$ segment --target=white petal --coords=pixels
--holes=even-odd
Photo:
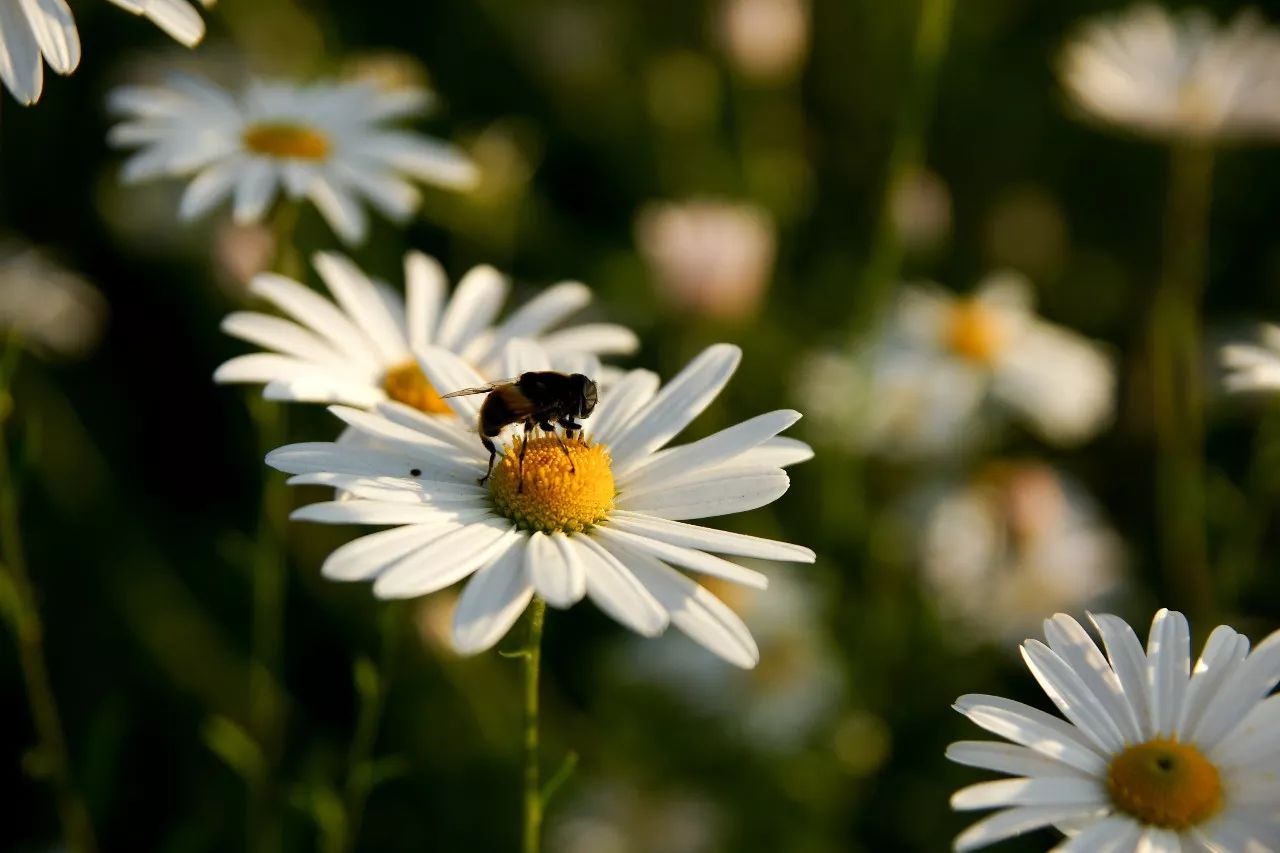
[[[259,222],[265,215],[267,208],[274,198],[277,190],[277,175],[275,167],[269,162],[259,158],[251,159],[239,173],[233,199],[233,219],[238,224],[245,225]]]
[[[1000,697],[976,694],[969,694],[957,700],[955,707],[973,722],[988,731],[1029,748],[1050,758],[1061,761],[1094,776],[1105,773],[1107,762],[1091,743],[1085,739],[1079,731],[1066,722],[1030,706]]]
[[[1126,698],[1123,687],[1118,677],[1108,664],[1102,653],[1081,625],[1074,619],[1064,614],[1058,614],[1045,622],[1046,638],[1050,647],[1086,685],[1110,718],[1117,732],[1125,742],[1134,743],[1143,741],[1143,731],[1132,703]]]
[[[334,415],[353,428],[387,446],[389,450],[397,451],[444,470],[455,469],[464,477],[470,470],[472,460],[459,453],[456,447],[438,441],[423,433],[396,423],[376,414],[349,407],[334,406],[329,409]]]
[[[362,331],[383,364],[394,365],[409,361],[411,357],[405,335],[368,277],[346,257],[337,253],[321,252],[314,257],[313,264],[340,306]]]
[[[628,549],[651,555],[661,560],[692,571],[707,574],[756,589],[765,589],[768,585],[768,578],[760,572],[740,566],[724,559],[692,549],[679,547],[644,536],[624,532],[605,525],[597,525],[592,534],[611,546],[616,543]]]
[[[442,395],[468,388],[485,386],[487,382],[477,371],[451,351],[442,347],[432,345],[416,351],[419,364],[432,386]],[[465,424],[475,424],[484,395],[471,395],[447,398],[445,401]]]
[[[240,159],[234,158],[210,165],[198,173],[190,182],[184,192],[179,204],[178,217],[184,221],[192,221],[202,216],[225,199],[239,181],[244,162]]]
[[[466,190],[474,186],[480,175],[473,162],[459,149],[449,144],[411,133],[399,131],[383,131],[362,141],[361,149],[364,155],[380,160],[425,182],[452,189]]]
[[[379,403],[374,409],[377,413],[392,422],[409,428],[440,444],[449,445],[470,456],[477,456],[480,445],[474,432],[462,429],[452,418],[429,415],[409,406],[395,401],[388,400]]]
[[[946,751],[946,758],[960,764],[1018,776],[1070,777],[1091,778],[1077,768],[1044,756],[1025,747],[1009,743],[982,741],[961,741],[950,744]]]
[[[275,316],[247,311],[237,311],[226,316],[221,323],[221,329],[224,333],[282,354],[317,363],[336,366],[343,364],[342,357],[330,346],[315,335],[297,324]]]
[[[492,267],[484,265],[471,269],[461,280],[444,312],[437,335],[436,344],[452,351],[459,351],[478,333],[489,326],[497,315],[506,297],[509,285],[506,279]]]
[[[1280,750],[1280,696],[1272,696],[1254,706],[1239,724],[1212,749],[1211,758],[1218,767],[1246,767],[1257,764],[1273,765]]]
[[[201,41],[205,32],[205,25],[198,12],[185,0],[142,0],[141,7],[146,17],[177,41],[187,47],[193,47]],[[127,10],[132,4],[126,4],[111,0]]]
[[[214,381],[220,383],[264,383],[278,379],[312,375],[319,369],[312,363],[295,358],[274,353],[254,353],[229,359],[215,370]]]
[[[576,325],[541,337],[539,342],[550,352],[560,352],[567,351],[584,352],[600,355],[629,355],[639,348],[639,337],[628,328],[616,324],[602,323]]]
[[[380,372],[383,366],[379,361],[377,350],[360,329],[332,303],[300,283],[272,272],[256,275],[250,285],[251,292],[275,305],[281,310],[332,343],[352,361],[356,369]]]
[[[541,532],[535,532],[529,539],[525,552],[525,567],[532,583],[538,593],[549,605],[560,608],[568,608],[582,599],[586,592],[586,578],[581,562],[577,559],[576,550],[569,545],[567,536],[559,532],[549,536]]]
[[[747,669],[753,668],[759,661],[759,650],[747,627],[735,613],[705,588],[656,559],[626,548],[618,557],[625,560],[637,578],[669,613],[671,623],[696,642],[735,666]]]
[[[1090,614],[1090,618],[1102,637],[1112,669],[1117,675],[1128,701],[1132,704],[1140,727],[1143,741],[1155,736],[1151,727],[1146,682],[1146,658],[1140,642],[1130,626],[1124,620],[1109,614]]]
[[[367,235],[368,221],[364,210],[354,195],[345,189],[338,186],[330,179],[318,178],[309,185],[306,194],[312,201],[338,237],[349,245],[357,245],[364,242]]]
[[[1109,796],[1096,779],[1073,777],[1041,777],[1005,779],[978,783],[959,790],[951,798],[951,807],[956,810],[969,810],[1016,806],[1087,806],[1102,807],[1108,804]]]
[[[81,56],[81,47],[77,29],[70,9],[64,0],[21,0],[33,35],[45,60],[54,71],[63,75],[69,74],[78,66]]]
[[[614,470],[619,478],[620,488],[640,491],[659,483],[668,482],[701,469],[713,467],[746,453],[794,424],[802,416],[794,410],[780,410],[758,416],[732,426],[697,441],[637,459],[628,469],[615,463]]]
[[[719,393],[737,368],[742,352],[733,345],[719,344],[710,347],[697,357],[655,396],[644,411],[633,420],[609,445],[615,467],[624,470],[635,461],[659,448],[685,428]]]
[[[349,474],[368,477],[412,477],[412,470],[424,468],[425,460],[418,455],[373,448],[365,448],[331,442],[306,442],[284,446],[268,453],[265,460],[269,466],[292,475],[315,473]]]
[[[447,587],[494,560],[511,548],[517,547],[522,537],[507,520],[491,517],[453,530],[431,543],[408,559],[384,571],[374,583],[374,594],[379,598],[388,599],[417,597]]]
[[[704,518],[741,512],[767,505],[783,495],[789,487],[789,478],[781,469],[747,467],[714,469],[695,479],[638,493],[620,493],[615,506],[620,509],[676,520]]]
[[[1280,678],[1280,632],[1273,632],[1251,654],[1230,673],[1206,710],[1196,731],[1196,742],[1210,748],[1235,728],[1251,709],[1274,689]]]
[[[971,826],[955,839],[954,846],[956,851],[974,850],[1002,840],[1091,813],[1092,808],[1085,806],[1074,807],[1066,806],[1032,806],[1015,808],[998,812]]]
[[[508,631],[528,605],[534,590],[523,564],[523,548],[511,547],[499,558],[476,572],[466,585],[457,603],[453,620],[453,645],[460,654],[468,655],[487,650],[500,640]]]
[[[1142,830],[1140,825],[1131,818],[1111,816],[1101,819],[1054,848],[1054,853],[1132,853],[1140,837]]]
[[[1196,828],[1192,832],[1211,853],[1270,853],[1280,848],[1280,825],[1273,819],[1255,818],[1234,814],[1229,811]]]
[[[662,633],[669,623],[669,615],[654,597],[616,557],[584,535],[577,535],[565,538],[584,570],[587,594],[600,609],[620,623],[643,636],[656,636]]]
[[[655,394],[659,385],[659,378],[655,373],[645,370],[635,370],[629,372],[614,385],[601,390],[598,404],[592,415],[584,424],[584,432],[594,440],[610,445],[621,430],[630,420]]]
[[[407,299],[407,314],[410,346],[415,352],[434,342],[436,328],[447,287],[447,280],[444,270],[435,259],[420,252],[413,251],[406,254],[404,259]]]
[[[640,535],[676,546],[698,549],[718,554],[805,563],[814,563],[816,556],[813,551],[800,545],[725,531],[624,511],[616,511],[610,515],[608,526],[613,529]]]
[[[492,349],[482,361],[486,361],[497,354],[508,340],[521,337],[535,338],[546,330],[587,305],[591,299],[591,291],[584,285],[577,282],[562,282],[547,289],[513,313],[495,330]]]
[[[1170,830],[1148,827],[1144,832],[1136,847],[1137,853],[1183,853],[1183,849],[1176,832]]]
[[[1218,626],[1210,635],[1192,673],[1182,713],[1176,728],[1182,737],[1192,739],[1205,712],[1214,700],[1226,679],[1245,658],[1248,650],[1248,641],[1228,626]]]
[[[1124,747],[1124,737],[1106,709],[1081,678],[1064,660],[1045,644],[1035,640],[1028,640],[1022,647],[1022,655],[1028,667],[1046,693],[1067,719],[1073,723],[1105,753],[1115,753]]]
[[[367,580],[377,575],[387,566],[435,538],[441,528],[433,524],[419,524],[402,526],[369,534],[353,540],[333,551],[325,561],[322,567],[323,576],[332,580],[341,581]]]
[[[43,68],[40,51],[26,14],[22,7],[14,2],[0,3],[0,78],[16,99],[25,106],[34,103],[40,98],[43,86]]]
[[[294,510],[290,516],[290,520],[332,524],[407,525],[435,523],[457,514],[444,511],[436,507],[419,504],[366,500],[346,500],[315,503]]]
[[[332,369],[316,369],[309,373],[273,379],[263,388],[263,398],[270,400],[348,405],[363,408],[368,408],[384,400],[385,395],[381,388],[355,379],[347,379]]]
[[[1180,613],[1162,608],[1155,616],[1149,636],[1147,651],[1147,680],[1152,729],[1158,735],[1168,737],[1177,736],[1177,724],[1180,719],[1190,673],[1189,629],[1185,617]]]
[[[785,437],[775,437],[765,442],[759,447],[750,452],[750,463],[784,468],[810,460],[814,455],[813,449],[807,444],[796,439]]]
[[[544,371],[552,369],[545,352],[537,344],[527,339],[515,339],[508,342],[503,352],[503,376],[515,378],[528,371]]]

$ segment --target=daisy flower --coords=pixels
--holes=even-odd
[[[1280,34],[1252,12],[1241,12],[1231,23],[1220,27],[1202,10],[1190,10],[1176,16],[1158,6],[1146,4],[1089,23],[1063,51],[1060,72],[1067,93],[1087,115],[1107,123],[1158,138],[1188,138],[1204,140],[1278,135],[1280,131]]]
[[[1280,326],[1267,324],[1262,327],[1259,341],[1234,343],[1224,346],[1221,351],[1222,362],[1227,371],[1224,382],[1229,391],[1271,391],[1280,389]]]
[[[1106,426],[1113,415],[1115,375],[1112,361],[1097,345],[1064,328],[1047,323],[1034,314],[1030,284],[1018,274],[1004,273],[990,276],[971,297],[957,297],[935,287],[904,286],[884,331],[868,352],[870,363],[864,396],[865,443],[873,449],[895,454],[929,454],[945,452],[977,437],[981,420],[1015,415],[1051,444],[1068,445],[1085,441]]]
[[[796,545],[704,527],[687,521],[752,510],[777,500],[790,486],[783,466],[809,457],[806,445],[776,436],[799,418],[797,412],[776,410],[688,444],[665,447],[714,399],[735,371],[741,353],[735,346],[716,345],[703,352],[663,389],[650,371],[634,370],[601,391],[598,405],[575,436],[536,435],[522,448],[518,437],[508,443],[485,486],[476,484],[489,459],[476,435],[462,426],[476,422],[481,396],[448,398],[458,419],[433,418],[396,403],[380,403],[373,412],[333,406],[335,415],[376,443],[375,447],[335,442],[290,445],[268,454],[269,465],[292,475],[291,483],[328,485],[345,491],[346,499],[304,506],[292,516],[298,520],[390,526],[340,547],[324,562],[323,575],[335,580],[370,580],[378,598],[412,598],[440,590],[469,577],[453,615],[453,643],[461,654],[490,648],[506,633],[536,593],[553,607],[568,608],[587,596],[618,622],[645,636],[657,636],[671,624],[728,661],[749,669],[760,655],[749,630],[732,610],[678,568],[761,589],[768,583],[764,574],[717,555],[812,563],[814,552]],[[483,384],[483,378],[465,361],[441,346],[424,346],[418,361],[433,387],[459,389]],[[550,368],[550,360],[542,349],[523,338],[509,344],[504,355],[506,376]]]
[[[1029,639],[1021,649],[1026,665],[1066,720],[1014,701],[987,695],[961,696],[955,708],[979,726],[1014,743],[958,742],[948,747],[949,760],[1013,776],[959,790],[951,800],[957,810],[1000,808],[956,838],[956,850],[971,850],[1052,824],[1069,836],[1054,850],[1171,853],[1249,853],[1280,849],[1280,794],[1275,771],[1280,755],[1277,697],[1269,696],[1280,677],[1280,631],[1271,635],[1250,653],[1249,640],[1225,625],[1214,629],[1193,668],[1188,625],[1181,613],[1162,610],[1155,615],[1145,652],[1130,626],[1113,615],[1091,617],[1104,642],[1106,657],[1077,621],[1061,613],[1045,622],[1046,643]]]
[[[266,398],[299,402],[326,402],[368,408],[391,400],[428,414],[454,413],[420,369],[412,353],[430,345],[466,362],[471,373],[486,377],[475,384],[501,377],[503,346],[517,338],[535,338],[557,366],[580,366],[581,355],[599,356],[631,353],[639,344],[634,334],[624,327],[606,323],[582,324],[550,331],[590,302],[591,290],[578,282],[562,282],[549,288],[495,325],[511,285],[492,267],[480,266],[465,274],[450,297],[445,273],[436,260],[416,251],[405,255],[405,298],[385,284],[371,280],[349,258],[334,253],[317,253],[312,262],[335,300],[331,302],[298,281],[273,273],[257,274],[250,283],[250,292],[277,307],[287,318],[256,312],[235,312],[223,319],[224,332],[268,350],[229,359],[215,371],[215,382],[263,384]]]
[[[57,74],[68,75],[75,70],[81,58],[81,46],[77,27],[70,9],[65,0],[45,0],[41,2],[26,0],[0,0],[0,79],[16,100],[28,106],[39,100],[43,90],[45,63]],[[144,15],[186,46],[192,47],[202,39],[206,28],[199,14],[186,0],[111,0],[115,5],[139,15]],[[213,5],[214,0],[202,0],[205,6]]]
[[[938,611],[976,638],[999,639],[1022,636],[1039,624],[1045,612],[1079,611],[1113,590],[1122,577],[1124,545],[1084,488],[1047,464],[1025,460],[1001,460],[985,464],[963,481],[929,489],[917,506],[922,512],[909,514],[910,529],[918,532],[924,583]]]
[[[312,202],[341,239],[352,245],[364,241],[369,227],[364,200],[395,222],[406,221],[418,208],[422,199],[415,181],[461,190],[473,185],[478,175],[471,161],[455,147],[387,124],[394,120],[420,115],[431,105],[431,96],[422,89],[406,88],[384,91],[364,82],[330,82],[305,85],[277,82],[255,82],[242,92],[230,93],[201,78],[176,76],[165,85],[120,87],[109,98],[110,109],[122,120],[109,131],[108,142],[118,147],[139,149],[124,165],[122,177],[127,184],[162,177],[192,177],[178,208],[183,220],[197,219],[230,196],[233,219],[240,225],[262,220],[279,194]]]

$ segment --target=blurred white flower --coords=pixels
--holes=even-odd
[[[106,322],[107,306],[99,291],[79,275],[68,270],[37,249],[7,245],[0,248],[0,329],[17,334],[24,345],[41,354],[71,359],[85,357],[100,340]]]
[[[406,221],[420,206],[421,194],[414,181],[455,189],[473,187],[478,177],[473,163],[452,145],[392,126],[388,122],[425,113],[433,99],[427,91],[411,88],[380,91],[368,83],[256,83],[234,95],[199,77],[175,77],[165,86],[123,86],[111,92],[110,108],[122,120],[109,131],[108,141],[116,147],[141,149],[125,163],[121,179],[130,183],[162,177],[192,177],[178,208],[183,220],[196,219],[230,196],[234,221],[241,225],[263,220],[278,194],[311,201],[343,240],[356,245],[365,239],[369,225],[362,199],[396,222]]]
[[[671,637],[652,647],[628,647],[624,669],[631,675],[675,690],[691,707],[722,719],[727,725],[738,726],[748,741],[772,749],[793,749],[804,744],[815,728],[831,718],[843,695],[844,679],[839,657],[825,631],[818,597],[813,587],[794,572],[781,567],[773,572],[767,593],[730,585],[711,579],[705,582],[748,626],[760,647],[760,663],[753,671],[731,670],[722,666],[710,655],[698,653],[685,638]]]
[[[463,360],[484,381],[501,378],[503,348],[514,339],[533,339],[556,361],[629,353],[639,345],[634,333],[624,327],[602,322],[555,328],[591,302],[591,290],[578,282],[563,282],[549,288],[495,326],[510,287],[508,280],[490,266],[478,266],[466,274],[450,296],[445,273],[436,260],[416,251],[404,256],[405,296],[364,274],[350,259],[335,253],[317,253],[312,262],[336,301],[328,301],[303,284],[272,272],[254,277],[249,292],[273,304],[290,319],[258,312],[236,311],[223,319],[224,332],[268,350],[229,359],[214,372],[217,383],[264,384],[267,399],[335,403],[368,408],[391,400],[432,415],[453,413],[420,369],[413,353],[431,345]]]
[[[958,622],[965,632],[977,638],[998,640],[1021,636],[1038,625],[1046,612],[1081,610],[1112,591],[1121,578],[1124,559],[1123,541],[1104,520],[1097,506],[1082,488],[1046,464],[1026,461],[1004,461],[987,464],[965,482],[929,490],[918,507],[923,513],[920,547],[923,576],[932,601],[944,618]]]
[[[930,170],[920,169],[911,173],[893,191],[891,210],[896,229],[905,248],[915,252],[928,252],[945,243],[950,236],[952,224],[952,200],[948,186],[940,176]]]
[[[1155,616],[1145,650],[1129,624],[1109,614],[1091,616],[1107,655],[1076,620],[1061,613],[1044,622],[1045,642],[1029,639],[1020,650],[1029,670],[1065,719],[999,696],[971,694],[960,697],[954,707],[978,726],[1013,743],[982,741],[955,742],[946,750],[949,760],[1009,776],[957,790],[950,801],[956,810],[997,810],[955,839],[956,851],[972,850],[1042,828],[1056,827],[1068,836],[1057,851],[1142,851],[1148,853],[1259,853],[1280,849],[1280,816],[1275,769],[1280,758],[1277,699],[1270,695],[1280,678],[1280,631],[1272,634],[1250,653],[1249,639],[1224,625],[1210,633],[1198,661],[1191,658],[1189,625],[1182,614],[1161,609]]]
[[[1060,71],[1066,91],[1089,117],[1159,138],[1191,138],[1205,140],[1224,138],[1273,137],[1280,135],[1280,32],[1266,25],[1254,11],[1241,12],[1231,23],[1220,27],[1202,10],[1188,10],[1176,16],[1156,5],[1142,4],[1124,12],[1092,21],[1064,49]]]
[[[711,853],[723,849],[723,816],[713,803],[700,795],[675,791],[649,791],[628,783],[596,778],[574,784],[580,793],[559,808],[547,832],[549,849],[559,853]]]
[[[960,448],[982,437],[984,428],[1012,413],[1047,441],[1064,446],[1085,441],[1109,424],[1113,414],[1115,373],[1112,361],[1099,346],[1070,330],[1044,322],[1033,313],[1031,286],[1022,276],[1007,272],[990,276],[971,297],[958,297],[932,286],[904,286],[882,333],[868,350],[869,371],[859,403],[864,425],[861,435],[868,448],[891,455],[931,455]]]
[[[1266,324],[1261,328],[1258,342],[1239,342],[1226,345],[1221,350],[1222,363],[1226,369],[1224,384],[1229,391],[1244,392],[1280,390],[1280,325]]]
[[[81,58],[80,38],[72,13],[65,0],[0,0],[0,79],[16,100],[28,106],[39,100],[43,90],[43,67],[46,63],[58,74],[67,75],[75,70]],[[204,22],[187,0],[109,0],[114,4],[136,14],[146,16],[176,39],[189,47],[198,43],[205,33]],[[205,6],[212,6],[215,0],[202,0]]]
[[[420,597],[468,579],[453,614],[453,646],[463,655],[487,650],[506,634],[536,593],[553,607],[568,608],[587,597],[624,626],[651,638],[672,625],[729,662],[748,669],[758,662],[758,649],[747,627],[726,605],[676,567],[763,589],[768,584],[764,574],[716,555],[811,563],[814,552],[801,546],[714,529],[684,521],[742,512],[772,503],[790,487],[783,466],[807,458],[807,449],[774,442],[800,415],[787,409],[764,414],[689,444],[662,449],[714,400],[736,369],[741,351],[723,343],[709,348],[660,391],[654,374],[637,369],[600,393],[598,406],[574,413],[585,420],[574,436],[542,434],[503,444],[497,466],[473,431],[483,398],[477,395],[446,398],[458,418],[434,418],[396,402],[378,404],[375,413],[337,406],[330,410],[377,446],[311,442],[279,448],[267,455],[268,464],[293,476],[290,483],[328,485],[346,492],[347,498],[309,505],[294,512],[293,519],[327,523],[390,526],[339,547],[325,562],[322,573],[333,580],[372,581],[374,595],[386,599]],[[483,379],[464,361],[442,346],[422,346],[418,351],[420,368],[435,388],[459,389],[484,385]],[[547,353],[525,338],[507,344],[503,373],[512,377],[553,367]],[[592,376],[599,362],[580,357],[580,370]],[[476,478],[490,469],[482,486]]]
[[[833,348],[823,348],[806,353],[800,360],[793,379],[795,396],[806,415],[807,431],[820,442],[854,452],[860,452],[865,449],[864,437],[854,428],[863,416],[866,392],[866,378],[862,367],[851,353]]]
[[[652,203],[643,208],[637,218],[635,230],[639,250],[654,272],[659,294],[677,309],[719,319],[740,319],[752,315],[759,305],[772,272],[776,249],[774,225],[766,212],[752,205],[708,201],[689,201],[680,203]]]
[[[725,50],[737,69],[746,76],[765,80],[790,78],[798,71],[807,56],[809,40],[809,11],[807,0],[724,0],[720,8],[720,31]]]

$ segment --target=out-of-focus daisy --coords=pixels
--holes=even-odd
[[[863,391],[864,439],[871,448],[890,454],[928,454],[944,452],[980,437],[982,420],[1014,413],[1047,441],[1068,446],[1088,439],[1110,423],[1114,402],[1114,369],[1111,359],[1095,344],[1069,330],[1043,321],[1034,314],[1030,284],[1018,274],[1003,273],[990,276],[971,297],[958,297],[934,287],[904,286],[884,332],[869,352],[869,378]]]
[[[1268,391],[1280,389],[1280,326],[1266,324],[1261,328],[1258,342],[1231,343],[1223,347],[1221,353],[1222,362],[1227,371],[1224,382],[1228,390],[1245,392],[1258,391]]]
[[[121,120],[107,136],[113,146],[141,149],[126,162],[121,176],[128,183],[163,177],[192,177],[178,209],[183,220],[195,219],[231,197],[233,218],[239,225],[262,220],[279,194],[312,202],[344,242],[362,243],[369,227],[363,201],[395,221],[404,221],[418,209],[422,198],[414,181],[455,189],[468,189],[478,179],[474,166],[464,154],[451,145],[388,124],[398,119],[420,115],[430,107],[433,98],[423,89],[404,88],[384,92],[365,82],[297,84],[256,82],[235,95],[196,77],[175,77],[165,86],[124,86],[111,92],[110,107]]]
[[[68,75],[77,68],[81,55],[80,37],[72,13],[65,0],[0,0],[0,79],[16,100],[27,106],[38,101],[43,91],[44,63],[58,74]],[[189,48],[201,40],[206,29],[199,13],[185,0],[109,0],[114,4],[135,14],[144,15]],[[215,0],[201,0],[207,6],[212,6]]]
[[[205,24],[199,13],[190,0],[110,0],[113,4],[134,14],[145,17],[183,45],[193,47],[201,41],[205,34]],[[209,9],[215,5],[216,0],[200,0],[201,5]]]
[[[808,457],[808,447],[776,436],[800,417],[793,410],[767,413],[689,444],[662,449],[714,399],[736,369],[741,353],[735,346],[717,345],[706,350],[660,392],[654,374],[635,370],[604,390],[581,435],[536,435],[522,449],[518,438],[502,446],[503,455],[485,485],[477,485],[490,456],[467,426],[475,422],[483,398],[471,396],[446,399],[459,419],[433,418],[396,403],[379,403],[374,413],[334,406],[333,413],[378,445],[374,448],[335,442],[292,445],[268,454],[267,463],[295,476],[290,482],[330,485],[345,491],[347,499],[303,507],[293,517],[317,522],[389,525],[393,528],[362,537],[335,551],[324,564],[324,575],[337,580],[371,580],[378,598],[409,598],[440,590],[470,576],[454,613],[453,640],[458,651],[471,654],[489,648],[505,634],[535,594],[563,609],[587,596],[617,621],[645,636],[656,636],[672,624],[718,655],[741,667],[753,667],[759,658],[756,642],[732,610],[676,568],[762,589],[765,575],[714,554],[812,563],[813,551],[795,545],[688,524],[687,520],[741,512],[771,503],[786,491],[790,482],[782,466]],[[419,364],[434,388],[461,389],[484,384],[481,375],[446,347],[423,346]],[[538,346],[522,339],[507,345],[504,375],[549,369],[550,359]]]
[[[1132,628],[1113,615],[1091,617],[1104,642],[1106,657],[1077,621],[1061,613],[1045,622],[1046,642],[1027,640],[1021,648],[1026,665],[1066,720],[1015,701],[989,695],[962,695],[955,708],[979,726],[1014,743],[957,742],[946,753],[952,761],[1013,776],[959,790],[951,800],[955,809],[1000,809],[957,837],[956,850],[969,850],[1052,825],[1069,835],[1055,850],[1241,853],[1280,850],[1280,815],[1275,767],[1280,756],[1275,697],[1267,698],[1280,678],[1280,631],[1271,635],[1250,653],[1250,641],[1226,625],[1215,628],[1193,668],[1188,625],[1181,613],[1162,610],[1155,615],[1145,652]]]
[[[724,835],[724,816],[713,802],[696,793],[676,790],[649,790],[633,783],[607,778],[594,778],[575,786],[581,792],[564,804],[548,831],[551,848],[561,853],[706,853],[723,849]]]
[[[368,408],[390,400],[433,415],[454,412],[420,370],[413,353],[429,347],[447,351],[485,379],[505,378],[501,372],[503,347],[516,338],[535,338],[558,366],[579,357],[626,354],[639,344],[632,331],[614,324],[592,323],[551,330],[591,301],[590,289],[576,281],[555,284],[495,325],[511,285],[492,267],[480,266],[465,274],[450,297],[445,272],[434,259],[416,251],[405,255],[405,298],[385,284],[370,279],[345,256],[319,252],[312,262],[335,299],[331,302],[297,281],[270,272],[257,275],[249,290],[288,315],[288,319],[257,312],[234,312],[223,321],[223,331],[269,351],[234,357],[215,371],[216,382],[264,384],[266,398],[302,402],[328,402]]]
[[[910,251],[923,253],[935,250],[949,239],[952,227],[952,200],[949,188],[943,179],[935,173],[925,169],[917,169],[910,174],[893,190],[891,210],[894,224],[904,247]]]
[[[1122,540],[1101,518],[1098,508],[1081,487],[1043,463],[1007,461],[988,464],[962,485],[932,490],[923,502],[924,518],[921,546],[922,572],[934,602],[944,616],[959,621],[968,633],[993,640],[1021,636],[1038,625],[1044,614],[1061,610],[1076,611],[1097,601],[1119,582],[1123,560]]]
[[[81,276],[63,267],[39,250],[27,246],[7,245],[0,248],[0,335],[12,333],[18,336],[23,345],[40,354],[66,358],[79,358],[88,354],[101,338],[106,319],[107,305],[99,291]]]
[[[760,666],[748,672],[724,668],[708,655],[692,652],[685,637],[666,638],[653,648],[629,648],[623,671],[676,690],[696,710],[723,718],[732,726],[739,726],[749,742],[777,749],[792,749],[800,745],[838,706],[844,686],[841,664],[823,627],[815,591],[792,571],[774,572],[767,592],[733,586],[714,580],[707,582],[730,608],[741,616],[760,647]]]
[[[1091,117],[1133,131],[1163,138],[1191,138],[1205,140],[1224,138],[1275,137],[1280,133],[1280,32],[1266,25],[1255,12],[1242,12],[1229,24],[1220,27],[1203,10],[1188,10],[1176,16],[1156,5],[1143,4],[1121,13],[1091,21],[1064,49],[1060,71],[1066,90],[1078,106]]]
[[[776,247],[773,223],[766,212],[750,205],[707,201],[692,201],[680,203],[652,203],[643,209],[636,220],[636,238],[641,254],[653,269],[660,295],[678,309],[720,319],[738,319],[752,315],[758,306],[773,268]]]
[[[724,0],[720,9],[720,29],[724,47],[735,67],[746,76],[762,80],[789,79],[799,70],[808,54],[809,40],[809,10],[807,0]]]

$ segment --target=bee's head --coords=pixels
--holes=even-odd
[[[576,382],[578,387],[577,416],[584,418],[590,416],[598,401],[598,391],[596,383],[588,377],[582,374],[573,374],[571,378]]]

